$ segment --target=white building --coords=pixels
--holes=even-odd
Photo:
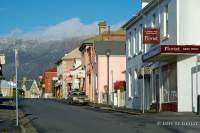
[[[198,65],[197,59],[200,52],[200,17],[197,15],[200,11],[199,4],[200,6],[200,0],[195,0],[142,0],[142,8],[138,13],[138,14],[131,19],[122,27],[126,29],[127,39],[126,37],[127,73],[126,79],[127,83],[126,106],[129,108],[144,110],[171,111],[186,112],[197,112],[197,94],[200,94],[200,90],[198,86],[199,80],[196,65]],[[156,28],[160,30],[160,44],[143,44],[143,28]],[[143,76],[143,67],[146,72],[144,72],[145,76]],[[148,67],[150,71],[146,71]]]
[[[13,82],[12,81],[0,80],[0,95],[1,93],[3,97],[13,97],[14,88],[16,88],[16,84]]]

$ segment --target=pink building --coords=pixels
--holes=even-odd
[[[96,95],[96,91],[94,88],[96,87],[94,87],[96,83],[95,79],[96,75],[96,70],[94,70],[95,66],[94,67],[96,60],[96,56],[94,46],[97,41],[124,41],[125,39],[125,35],[123,30],[121,29],[120,29],[116,31],[110,31],[106,23],[107,22],[100,22],[99,25],[99,35],[89,38],[83,41],[82,44],[79,49],[81,51],[81,55],[82,67],[85,71],[84,86],[83,84],[84,88],[83,89],[88,97],[90,102],[94,102],[97,101]]]
[[[93,63],[95,68],[94,70],[96,75],[94,78],[94,87],[95,101],[99,103],[114,105],[116,100],[117,100],[115,95],[114,95],[116,92],[114,88],[114,83],[118,81],[124,81],[125,79],[123,72],[125,70],[126,66],[125,46],[125,41],[99,41],[94,44],[94,46],[96,57]],[[121,100],[125,101],[125,95],[123,100],[122,98]],[[125,105],[125,102],[121,102],[124,103]],[[108,86],[109,83],[109,88]]]

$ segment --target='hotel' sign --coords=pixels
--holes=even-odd
[[[160,29],[156,28],[144,28],[143,31],[143,43],[146,44],[160,44]]]

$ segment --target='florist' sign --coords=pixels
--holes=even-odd
[[[144,28],[143,31],[143,43],[146,44],[160,44],[160,29],[156,28]]]

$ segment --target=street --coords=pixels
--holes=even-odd
[[[135,133],[133,132],[141,133],[146,132],[150,133],[154,133],[157,131],[165,133],[172,133],[170,132],[179,133],[195,133],[199,132],[200,124],[195,125],[195,122],[200,122],[200,117],[194,116],[184,116],[175,115],[177,116],[159,115],[152,114],[150,115],[131,115],[123,113],[113,112],[106,110],[98,109],[87,106],[75,106],[69,105],[55,101],[49,100],[36,99],[34,100],[23,100],[21,103],[22,108],[26,116],[29,118],[33,125],[39,133]],[[180,125],[181,122],[190,122],[190,125]],[[180,122],[178,126],[176,122]]]

